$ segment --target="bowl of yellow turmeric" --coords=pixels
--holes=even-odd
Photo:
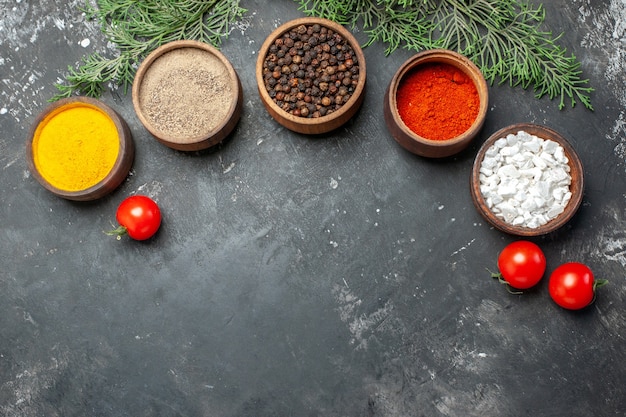
[[[134,145],[130,131],[125,121],[110,107],[98,100],[86,97],[74,97],[60,100],[49,105],[36,119],[31,130],[27,147],[27,159],[30,171],[35,179],[46,189],[56,195],[69,200],[88,201],[100,198],[110,193],[124,181],[131,169],[134,158]]]

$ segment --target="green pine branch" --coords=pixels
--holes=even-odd
[[[556,42],[561,38],[542,28],[545,18],[545,11],[542,6],[534,7],[526,1],[516,0],[295,0],[304,14],[330,18],[342,24],[354,27],[361,24],[368,37],[364,47],[379,41],[388,46],[385,53],[389,54],[401,47],[417,51],[436,48],[452,49],[466,56],[476,63],[490,83],[506,83],[526,89],[532,87],[537,98],[546,97],[559,99],[559,109],[565,107],[568,98],[572,107],[579,101],[588,109],[593,110],[589,94],[594,91],[588,84],[588,79],[582,79],[581,63]]]
[[[175,40],[192,39],[211,44],[217,48],[228,35],[231,24],[241,19],[246,10],[239,6],[239,0],[214,0],[210,1],[196,0],[97,0],[93,6],[88,0],[85,7],[86,17],[98,22],[107,41],[117,46],[118,54],[114,57],[108,57],[95,53],[83,58],[77,67],[70,66],[65,81],[57,84],[58,94],[51,101],[70,96],[76,93],[93,97],[99,97],[105,89],[106,84],[111,83],[122,86],[125,94],[132,84],[137,67],[148,54],[161,45]]]

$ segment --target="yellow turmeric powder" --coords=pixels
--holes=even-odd
[[[67,191],[79,191],[88,189],[104,179],[112,169],[117,159],[120,148],[119,134],[113,120],[103,111],[97,107],[86,103],[70,103],[57,109],[46,117],[37,127],[33,139],[32,145],[33,159],[36,168],[43,178],[56,188]]]

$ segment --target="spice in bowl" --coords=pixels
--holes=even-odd
[[[365,58],[354,36],[342,26],[327,19],[310,17],[292,20],[280,26],[266,39],[261,48],[256,65],[257,86],[264,106],[275,120],[292,131],[307,134],[315,134],[326,133],[343,125],[356,113],[363,101],[366,76]]]
[[[557,230],[572,218],[582,202],[584,187],[584,174],[582,164],[575,150],[563,136],[548,127],[529,123],[518,123],[501,129],[491,135],[480,148],[473,163],[470,189],[473,202],[478,212],[493,226],[501,231],[519,236],[540,236]]]
[[[146,128],[159,140],[170,147],[181,150],[198,150],[210,147],[224,139],[233,129],[240,116],[242,95],[238,77],[229,62],[218,50],[207,44],[194,41],[178,41],[163,45],[146,58],[138,70],[133,86],[133,103],[138,116]]]
[[[497,216],[509,224],[533,229],[546,224],[564,211],[572,196],[570,189],[571,181],[569,161],[562,146],[555,141],[540,138],[524,131],[520,131],[515,134],[512,133],[495,141],[485,152],[480,168],[480,191],[489,209]]]
[[[442,158],[454,155],[465,149],[476,137],[481,129],[486,118],[488,103],[488,90],[486,81],[480,69],[468,58],[454,51],[445,49],[434,49],[421,52],[411,57],[401,65],[390,82],[383,101],[383,111],[386,124],[394,139],[407,150],[418,155],[431,158]]]
[[[443,63],[431,63],[413,69],[403,78],[398,87],[397,94],[397,109],[402,120],[410,130],[422,137],[433,140],[446,140],[458,136],[469,129],[478,115],[480,101],[476,87],[468,75],[451,65]]]
[[[134,148],[127,125],[112,109],[96,100],[84,97],[61,100],[52,105],[37,118],[28,147],[28,160],[32,171],[38,181],[48,189],[63,197],[76,200],[90,200],[100,197],[119,185],[129,171],[134,155]]]
[[[318,23],[308,25],[302,24],[289,30],[274,40],[263,62],[263,75],[265,88],[272,99],[281,109],[295,116],[314,118],[325,116],[338,110],[349,101],[358,84],[359,76],[359,64],[358,59],[350,43],[340,34]]]

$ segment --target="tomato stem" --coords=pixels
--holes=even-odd
[[[594,280],[592,289],[593,291],[593,297],[589,305],[594,304],[596,300],[597,296],[596,289],[605,285],[608,284],[608,280],[604,279],[598,279]]]
[[[609,281],[606,279],[596,279],[597,280],[594,280],[593,287],[594,293],[596,289],[608,284]]]
[[[507,290],[510,294],[517,295],[523,294],[523,291],[515,291],[511,285],[503,278],[501,273],[495,273],[486,268],[489,273],[491,274],[491,278],[496,279],[500,282],[500,283],[505,285]]]
[[[107,231],[104,231],[105,234],[111,236],[115,236],[117,240],[121,240],[121,237],[127,234],[127,228],[121,225],[115,229]]]

